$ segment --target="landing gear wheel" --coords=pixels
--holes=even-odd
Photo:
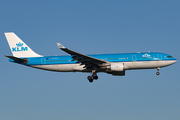
[[[96,80],[98,79],[98,76],[96,76],[94,77],[92,78]]]
[[[156,75],[160,75],[160,73],[158,72],[156,72]]]
[[[157,70],[156,75],[160,75],[159,70],[160,72],[160,67],[158,67]]]
[[[93,79],[89,80],[90,83],[94,82],[93,81]]]
[[[98,78],[97,74],[95,73],[94,72],[92,76],[93,78],[93,79],[97,80]]]
[[[92,77],[90,76],[87,77],[88,80],[90,80],[88,81],[92,83],[93,81]]]

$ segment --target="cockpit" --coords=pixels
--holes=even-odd
[[[174,58],[171,56],[167,56],[167,58]]]

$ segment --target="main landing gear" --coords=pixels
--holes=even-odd
[[[98,77],[95,71],[92,71],[92,75],[87,77],[88,80],[90,80],[88,81],[92,83],[94,79],[97,80],[98,78]]]
[[[157,70],[156,75],[160,75],[160,71],[159,73],[160,69],[158,66]]]

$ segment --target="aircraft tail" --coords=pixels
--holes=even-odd
[[[5,33],[6,38],[8,42],[9,46],[14,57],[22,58],[29,57],[42,57],[42,56],[36,53],[21,40],[15,33],[11,32],[7,33]]]

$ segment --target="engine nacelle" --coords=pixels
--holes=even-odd
[[[124,71],[124,64],[122,63],[111,63],[110,68],[111,71],[118,71],[116,72]]]

